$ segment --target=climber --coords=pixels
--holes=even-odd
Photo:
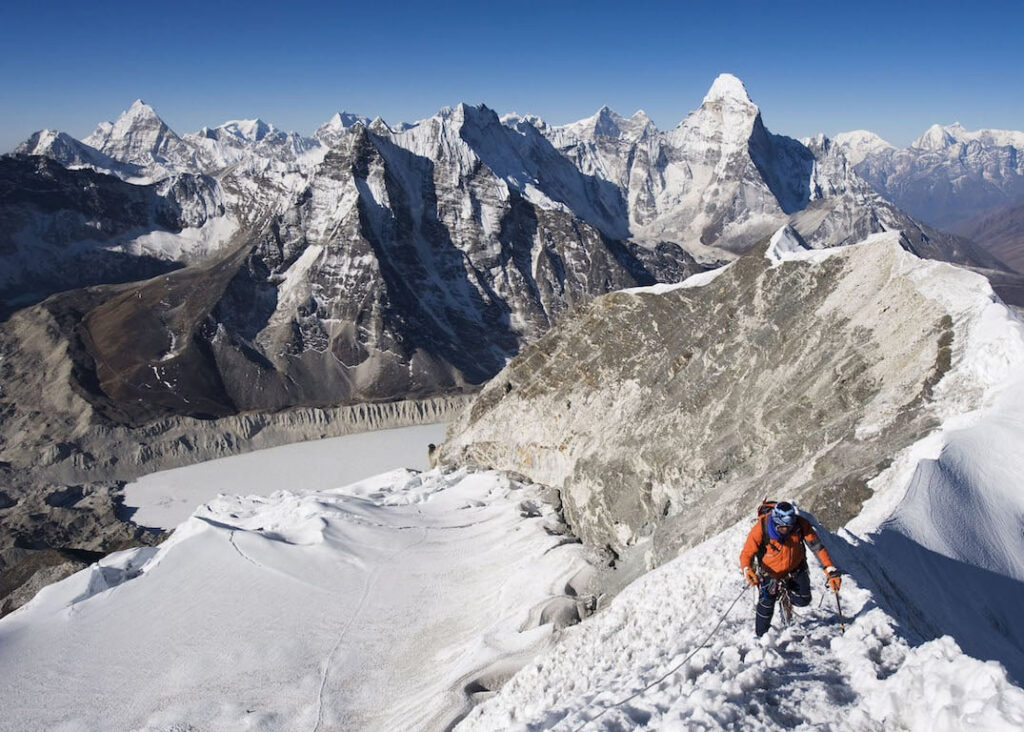
[[[755,628],[757,636],[763,636],[770,626],[778,593],[779,583],[785,583],[793,606],[807,606],[811,600],[810,581],[804,543],[816,553],[823,566],[830,588],[838,594],[841,584],[841,573],[834,565],[828,553],[808,520],[798,515],[793,503],[783,501],[776,503],[764,502],[758,512],[759,519],[749,532],[740,556],[740,566],[749,585],[760,586],[760,594],[756,613]]]

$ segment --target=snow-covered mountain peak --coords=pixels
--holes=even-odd
[[[258,118],[251,120],[233,120],[220,125],[220,129],[243,141],[254,142],[258,142],[273,133],[277,131],[275,127]]]
[[[501,126],[500,120],[496,112],[483,104],[473,105],[461,103],[453,109],[445,108],[446,112],[441,115],[442,120],[454,125],[458,129],[468,126],[481,130],[496,126]]]
[[[634,143],[651,134],[656,134],[657,130],[647,115],[641,110],[628,118],[623,117],[606,105],[590,117],[568,124],[551,128],[552,136],[558,145],[567,145],[579,140],[594,141],[598,138],[606,138]],[[519,118],[530,124],[546,135],[549,134],[547,126],[542,120],[536,117]]]
[[[73,141],[66,133],[46,128],[38,131],[34,133],[25,141],[19,144],[15,149],[15,153],[31,155],[46,155],[48,150],[57,144],[60,144],[65,141]]]
[[[843,151],[851,165],[856,165],[869,155],[877,153],[887,149],[895,149],[893,145],[874,133],[867,130],[855,130],[836,134],[832,139]]]
[[[342,130],[347,129],[359,123],[366,123],[366,118],[361,116],[346,112],[336,112],[331,118],[321,129],[326,128],[336,130]]]
[[[702,105],[713,103],[733,103],[753,105],[751,100],[743,83],[739,78],[729,73],[722,73],[716,78],[703,100]]]
[[[138,98],[128,109],[123,112],[113,124],[111,132],[112,136],[123,136],[137,129],[156,126],[168,127],[152,107]]]
[[[370,123],[368,118],[342,111],[334,114],[329,121],[319,127],[313,137],[328,147],[333,147],[350,130],[358,123],[368,127]]]
[[[645,110],[641,109],[635,112],[630,119],[635,122],[639,123],[648,124],[654,124],[650,118],[647,114]]]
[[[140,99],[138,99],[112,123],[103,123],[88,137],[83,142],[115,160],[145,167],[156,166],[150,171],[154,175],[162,175],[175,168],[187,167],[193,156],[191,149],[181,139],[157,114],[154,109]]]
[[[937,124],[933,124],[923,135],[911,143],[910,147],[915,149],[924,150],[939,151],[957,143],[957,139],[953,136],[947,128]]]
[[[500,116],[501,123],[510,128],[521,131],[522,126],[529,126],[534,128],[543,135],[547,136],[552,130],[557,129],[548,125],[546,121],[538,115],[530,114],[520,114],[516,112],[512,112]]]
[[[721,147],[723,151],[744,148],[749,141],[760,114],[759,108],[751,101],[741,81],[731,74],[723,74],[716,78],[699,108],[690,114],[669,134],[671,142],[676,146],[694,149],[704,149],[708,147]]]
[[[381,116],[377,116],[368,124],[368,129],[378,135],[388,135],[392,133],[392,129]]]
[[[123,118],[140,119],[159,118],[154,109],[140,98],[137,98],[130,106],[128,110],[124,111],[119,119]]]
[[[604,136],[618,138],[621,134],[621,130],[619,123],[625,120],[606,105],[600,108],[593,118],[594,124],[594,134]]]

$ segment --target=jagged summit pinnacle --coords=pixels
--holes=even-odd
[[[734,101],[752,105],[753,103],[749,96],[743,83],[738,77],[728,73],[721,73],[714,81],[704,98],[703,103]]]

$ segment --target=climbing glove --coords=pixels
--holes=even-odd
[[[839,593],[838,592],[841,586],[841,572],[833,566],[823,568],[827,578],[827,582],[833,592]]]
[[[753,568],[748,566],[743,570],[745,578],[749,585],[756,586],[760,584],[760,580]]]

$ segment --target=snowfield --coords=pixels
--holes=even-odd
[[[565,587],[588,573],[581,547],[558,534],[558,523],[536,486],[521,485],[494,473],[414,473],[403,469],[344,488],[297,494],[280,491],[268,497],[220,497],[200,509],[159,548],[122,551],[43,591],[26,606],[0,621],[0,730],[358,730],[442,729],[469,709],[470,695],[492,687],[552,641],[553,620],[561,624],[575,611],[576,599],[564,595]]]

